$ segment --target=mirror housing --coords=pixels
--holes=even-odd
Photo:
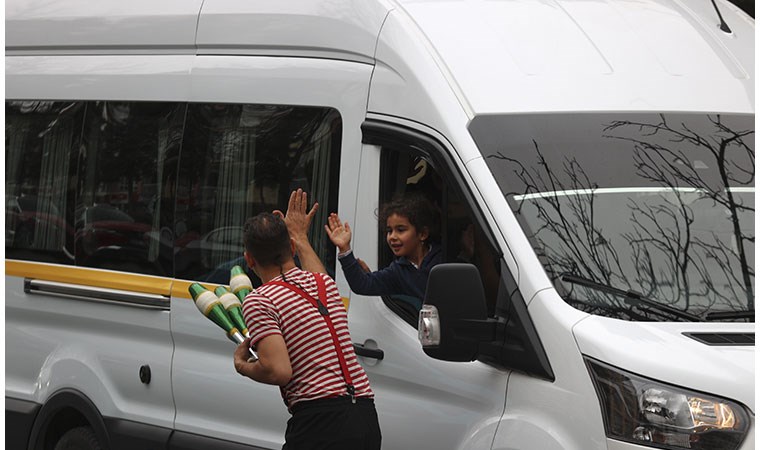
[[[434,266],[429,275],[424,303],[419,316],[418,333],[425,353],[434,358],[447,361],[468,362],[476,359],[480,342],[487,341],[493,333],[493,322],[488,321],[485,296],[478,268],[471,264],[455,263],[446,263]]]

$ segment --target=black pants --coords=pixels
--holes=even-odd
[[[348,396],[310,401],[297,404],[293,407],[293,414],[287,425],[283,450],[381,450],[381,435],[378,419],[373,399],[357,398],[353,404]]]

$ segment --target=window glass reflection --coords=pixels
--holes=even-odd
[[[72,180],[75,173],[75,157],[82,127],[84,104],[80,102],[28,101],[7,101],[6,106],[5,142],[6,152],[5,186],[6,254],[8,258],[32,260],[68,264],[74,264],[73,244],[74,240],[73,211],[68,210],[73,198]]]
[[[286,208],[291,191],[300,187],[308,193],[310,202],[317,201],[321,205],[312,225],[310,236],[312,244],[328,270],[335,270],[334,248],[327,240],[321,225],[327,222],[327,214],[336,208],[341,126],[340,116],[334,109],[324,108],[266,105],[216,104],[191,104],[189,108],[184,139],[178,196],[176,256],[177,277],[223,284],[229,282],[229,271],[234,264],[246,267],[243,257],[242,226],[246,219],[263,211]]]
[[[180,142],[185,106],[174,103],[156,103],[98,101],[89,104],[85,126],[76,210],[76,253],[78,265],[148,274],[172,275],[172,234],[170,226],[173,209],[172,194],[175,179],[172,175]]]
[[[642,306],[625,295],[626,290],[707,321],[723,312],[728,320],[754,319],[754,125],[752,116],[676,114],[592,115],[546,115],[476,118],[470,129],[514,212],[557,288],[568,302],[588,312],[632,320],[680,320],[659,309]],[[575,276],[598,284],[566,282]],[[624,293],[613,293],[604,287],[613,287]]]

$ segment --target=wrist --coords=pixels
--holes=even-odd
[[[243,376],[247,376],[245,372],[245,362],[241,360],[236,359],[235,362],[235,369],[237,373]]]
[[[237,372],[241,375],[249,378],[253,378],[254,368],[255,363],[259,360],[252,361],[248,360],[249,361],[241,361],[238,367],[236,364]]]
[[[307,242],[308,242],[308,235],[305,233],[301,234],[300,233],[296,234],[292,234],[292,239],[295,241],[296,245],[302,245]]]

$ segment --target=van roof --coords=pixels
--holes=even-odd
[[[328,2],[297,0],[285,2],[270,0],[131,0],[127,2],[120,0],[68,0],[64,2],[45,0],[6,0],[6,50],[8,55],[31,54],[113,54],[117,53],[146,54],[234,54],[292,56],[317,56],[371,62],[379,30],[389,8],[383,1],[355,2],[351,0],[335,0]]]
[[[374,63],[378,39],[388,14],[403,15],[415,23],[444,72],[472,114],[531,111],[635,109],[754,112],[754,21],[726,0],[716,2],[732,31],[727,34],[718,28],[718,16],[710,0],[650,0],[626,1],[534,0],[508,1],[486,0],[333,0],[329,2],[256,0],[174,0],[88,1],[6,0],[6,56],[55,52],[68,54],[137,53],[235,54],[291,56],[311,56]]]
[[[614,0],[588,1],[573,0],[513,1],[408,1],[403,7],[423,31],[458,85],[474,114],[521,112],[534,111],[665,110],[754,112],[754,21],[733,4],[723,1],[716,2],[732,33],[719,30],[719,18],[710,0],[673,1],[669,0],[639,0],[634,2]]]

